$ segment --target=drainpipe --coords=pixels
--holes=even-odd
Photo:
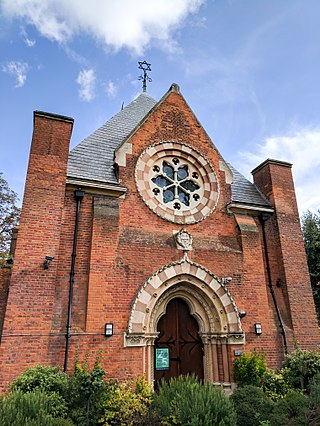
[[[76,202],[76,211],[74,232],[73,241],[72,259],[71,264],[69,284],[69,295],[68,308],[67,327],[65,352],[64,365],[63,369],[66,373],[68,366],[69,345],[71,336],[71,321],[72,311],[73,291],[75,268],[76,251],[78,234],[78,229],[80,209],[81,202],[84,196],[84,192],[80,189],[74,190],[74,195]]]
[[[283,338],[283,342],[285,354],[287,355],[288,351],[286,335],[284,324],[281,315],[280,311],[272,284],[271,274],[270,269],[270,265],[267,247],[266,235],[265,228],[265,223],[269,216],[263,215],[260,218],[260,222],[262,226],[262,233],[263,237],[264,251],[266,263],[266,267],[268,284],[275,308],[279,322],[279,323],[281,330],[281,334]]]

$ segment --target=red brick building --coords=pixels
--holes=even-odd
[[[11,274],[7,267],[0,272],[1,295],[1,382],[3,386],[27,367],[38,363],[59,365],[72,371],[76,351],[82,360],[88,352],[91,362],[100,354],[108,377],[124,379],[144,374],[150,382],[162,376],[168,377],[193,372],[207,380],[230,388],[232,383],[232,360],[243,351],[264,350],[270,367],[279,367],[286,351],[290,352],[296,343],[300,348],[315,349],[320,340],[302,239],[290,163],[268,159],[253,171],[253,184],[224,160],[174,84],[159,103],[144,93],[69,152],[69,143],[73,125],[72,118],[36,111],[34,115],[34,129],[21,218]]]

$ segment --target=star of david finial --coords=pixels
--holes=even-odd
[[[148,76],[147,71],[151,71],[151,64],[146,62],[147,61],[140,61],[138,62],[139,66],[138,68],[143,70],[143,77],[142,75],[137,79],[142,80],[143,80],[143,92],[146,92],[147,86],[147,81],[152,83],[152,79]]]

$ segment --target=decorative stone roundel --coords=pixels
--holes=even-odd
[[[176,142],[162,142],[149,147],[142,153],[137,162],[135,178],[138,190],[143,200],[151,210],[159,216],[171,222],[182,224],[191,224],[201,221],[215,209],[218,200],[219,188],[217,178],[213,169],[209,163],[200,153],[189,146]]]

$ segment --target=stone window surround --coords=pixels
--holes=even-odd
[[[219,193],[219,185],[217,177],[212,167],[207,159],[201,154],[193,148],[180,142],[166,141],[149,146],[139,157],[136,165],[135,176],[137,188],[142,199],[151,210],[160,217],[171,222],[182,224],[192,224],[203,220],[215,209],[218,201]],[[203,182],[203,195],[199,203],[187,210],[175,210],[167,206],[158,199],[152,191],[151,184],[152,168],[160,159],[164,159],[169,157],[176,157],[186,161],[186,163],[192,164],[198,171]]]

